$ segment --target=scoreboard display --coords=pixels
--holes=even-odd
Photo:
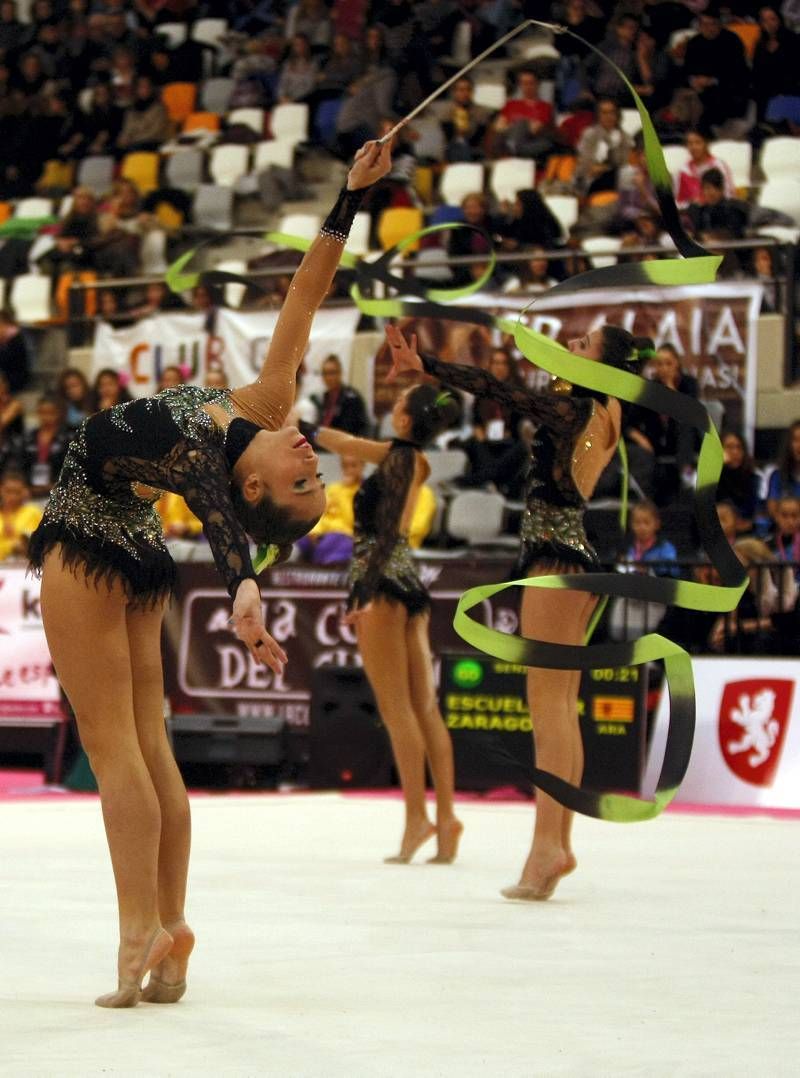
[[[442,713],[453,740],[457,789],[479,791],[510,786],[530,792],[534,762],[532,728],[526,693],[526,667],[475,654],[446,653],[441,656],[440,699]],[[584,787],[603,791],[639,792],[645,761],[646,735],[646,667],[637,666],[583,671],[577,708],[585,753]]]

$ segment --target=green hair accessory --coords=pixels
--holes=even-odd
[[[257,574],[274,564],[278,557],[280,552],[280,547],[276,544],[263,543],[258,545],[255,557],[253,561],[253,568]]]
[[[441,391],[434,400],[434,407],[437,409],[444,406],[447,402],[453,399],[453,397],[451,393],[447,391]]]
[[[648,360],[653,358],[657,355],[657,351],[653,348],[649,347],[634,350],[634,356],[636,360]]]

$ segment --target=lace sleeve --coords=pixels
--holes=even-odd
[[[504,407],[523,415],[531,417],[537,425],[542,425],[561,433],[576,433],[587,424],[592,409],[592,400],[583,398],[573,399],[567,396],[540,394],[526,388],[507,384],[497,379],[486,371],[477,367],[447,363],[429,355],[420,355],[427,374],[454,388],[468,392],[477,397],[489,398]]]
[[[104,476],[113,485],[134,480],[158,488],[166,488],[181,494],[192,511],[201,521],[217,567],[232,598],[241,580],[256,577],[251,562],[248,538],[236,516],[230,494],[230,474],[222,452],[213,447],[188,446],[182,439],[164,457],[154,460],[131,456],[109,458],[104,465]]]
[[[380,469],[382,483],[380,500],[376,514],[376,541],[371,552],[366,571],[354,590],[354,600],[362,607],[373,597],[381,575],[399,536],[400,523],[415,471],[415,450],[410,446],[395,446],[390,451]]]

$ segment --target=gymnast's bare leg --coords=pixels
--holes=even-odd
[[[527,676],[529,709],[533,725],[537,766],[575,785],[580,785],[584,765],[582,744],[577,709],[580,676],[577,671],[530,668]],[[505,889],[503,894],[511,898],[546,899],[552,895],[561,878],[577,867],[571,840],[573,814],[541,790],[537,790],[535,824],[533,842],[517,886]],[[522,606],[522,631],[524,636],[545,642],[572,645],[581,645],[597,598],[584,592],[527,588],[524,594]]]
[[[134,704],[133,670],[127,620],[128,600],[120,584],[94,586],[79,569],[76,574],[63,567],[58,546],[46,556],[42,574],[41,605],[44,628],[56,672],[75,713],[81,740],[97,780],[116,887],[119,913],[118,990],[96,1000],[101,1007],[133,1006],[140,998],[139,986],[145,973],[165,958],[174,941],[162,927],[159,909],[159,849],[161,837],[161,812],[158,796],[138,740]]]
[[[409,666],[409,681],[414,715],[422,732],[436,796],[436,818],[437,852],[429,863],[448,864],[455,860],[463,827],[454,814],[454,768],[452,743],[439,708],[437,700],[429,638],[429,614],[425,613],[408,619],[406,629],[406,641]]]
[[[405,826],[399,854],[385,860],[392,863],[407,863],[421,845],[437,832],[428,816],[425,783],[425,740],[414,710],[410,687],[407,637],[408,613],[401,604],[377,598],[361,612],[357,625],[357,639],[366,674],[373,690],[380,713],[388,731],[403,793],[405,809]]]
[[[128,640],[132,666],[134,711],[138,742],[158,799],[161,815],[161,825],[158,862],[158,905],[161,922],[173,939],[172,949],[162,962],[151,970],[150,980],[143,990],[142,999],[147,1002],[175,1003],[185,992],[188,960],[195,942],[194,935],[185,920],[185,906],[191,834],[190,809],[185,787],[167,738],[163,714],[163,674],[161,652],[161,623],[165,607],[161,605],[154,609],[128,609],[126,617]]]

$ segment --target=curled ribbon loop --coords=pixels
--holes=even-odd
[[[574,355],[558,343],[523,324],[524,311],[513,321],[474,307],[447,305],[476,292],[491,277],[496,259],[492,251],[488,268],[479,280],[456,290],[427,289],[421,282],[391,273],[392,261],[422,237],[442,230],[473,226],[451,223],[420,229],[370,263],[344,253],[341,265],[356,271],[350,294],[362,313],[381,318],[425,317],[478,324],[512,335],[519,350],[532,363],[569,382],[657,411],[695,429],[702,438],[693,503],[700,540],[721,583],[717,586],[667,578],[601,573],[541,576],[471,588],[460,597],[454,620],[454,628],[466,642],[506,662],[542,668],[580,670],[640,664],[663,660],[671,707],[664,757],[652,800],[580,789],[547,772],[534,768],[532,782],[572,811],[619,822],[641,821],[656,816],[674,797],[688,766],[694,733],[695,705],[691,660],[684,649],[660,634],[651,633],[634,642],[596,645],[587,644],[603,606],[598,606],[583,646],[558,645],[500,632],[473,619],[469,611],[510,587],[578,590],[599,595],[603,605],[612,595],[702,611],[725,612],[734,609],[747,586],[747,575],[720,529],[714,500],[723,462],[721,443],[707,411],[700,402],[633,374]],[[661,147],[646,107],[625,75],[597,48],[563,27],[527,19],[527,25],[539,25],[573,37],[612,66],[631,93],[642,122],[646,163],[666,228],[681,257],[593,269],[555,285],[547,295],[574,293],[593,288],[687,285],[701,285],[714,280],[721,258],[707,252],[684,233]],[[192,275],[184,272],[194,253],[190,251],[169,269],[168,283],[189,281]],[[312,242],[271,232],[265,239],[298,250],[307,250]],[[376,281],[397,294],[373,299],[367,295]],[[618,446],[624,462],[624,443]]]

